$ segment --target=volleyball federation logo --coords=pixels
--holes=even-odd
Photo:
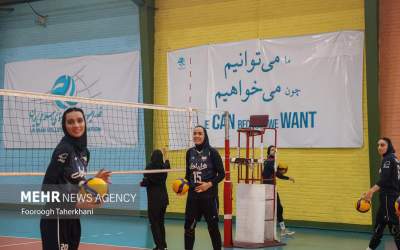
[[[51,90],[51,94],[56,95],[68,96],[72,97],[77,95],[77,87],[75,81],[71,76],[67,75],[61,75],[55,82]],[[60,109],[66,109],[73,106],[77,105],[77,102],[67,101],[56,100],[55,103]]]
[[[86,66],[84,66],[75,73],[71,75],[67,74],[59,76],[54,83],[50,91],[50,94],[55,95],[59,95],[69,97],[75,97],[77,96],[90,98],[94,98],[101,95],[103,93],[100,91],[96,91],[96,85],[99,83],[100,79],[94,80],[87,82],[86,78],[87,78],[83,72]],[[75,101],[67,101],[57,100],[53,103],[59,108],[63,110],[75,106],[79,103]]]
[[[182,70],[186,68],[186,61],[184,57],[179,57],[177,61],[177,66],[179,70]]]

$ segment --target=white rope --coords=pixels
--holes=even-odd
[[[128,174],[148,174],[159,173],[180,172],[184,172],[187,170],[183,168],[179,168],[177,169],[164,169],[144,170],[133,170],[115,171],[111,171],[113,175]],[[43,176],[46,174],[43,172],[0,172],[0,177],[3,176]],[[87,173],[89,175],[94,175],[98,172],[96,171],[92,171]]]
[[[140,108],[158,110],[175,111],[186,112],[190,111],[195,113],[196,109],[181,108],[162,105],[146,104],[130,102],[100,99],[79,97],[73,97],[40,93],[5,89],[0,89],[0,96],[10,96],[28,98],[34,98],[52,101],[62,100],[65,101],[74,101],[82,103],[98,105],[98,104],[114,106],[134,108]]]

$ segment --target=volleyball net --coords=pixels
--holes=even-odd
[[[91,154],[88,171],[93,173],[103,168],[109,169],[115,174],[143,173],[151,150],[164,148],[169,151],[168,156],[174,171],[185,169],[185,165],[183,151],[191,145],[191,131],[197,122],[197,112],[188,108],[181,108],[116,101],[52,95],[9,90],[0,90],[0,176],[27,176],[44,175],[50,159],[52,152],[64,135],[61,124],[62,114],[69,107],[78,107],[83,109],[85,113],[89,149]]]

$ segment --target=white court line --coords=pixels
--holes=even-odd
[[[4,235],[0,235],[0,238],[10,238],[25,239],[38,240],[42,240],[39,238],[28,237],[12,236]]]
[[[17,243],[4,245],[0,245],[0,248],[3,248],[13,246],[25,245],[30,244],[37,243],[41,243],[40,239],[36,238],[23,237],[11,236],[7,236],[1,235],[0,238],[9,238],[22,239],[37,240],[35,241],[21,243]]]
[[[138,249],[141,250],[151,250],[148,248],[144,248],[127,246],[123,246],[106,244],[91,243],[85,242],[81,242],[81,244],[92,245],[106,246],[118,248]],[[11,236],[7,236],[1,235],[0,238],[4,237],[5,238],[11,238],[26,239],[37,240],[39,241],[31,242],[21,243],[15,244],[11,244],[14,245],[20,245],[32,243],[36,243],[41,242],[40,239],[36,238],[23,237]],[[11,245],[8,245],[4,246],[0,246],[0,248],[8,246],[10,246]]]
[[[88,245],[92,245],[105,246],[117,248],[121,248],[136,249],[147,250],[151,250],[148,248],[143,248],[137,247],[125,246],[115,245],[105,244],[91,243],[85,242],[81,242],[84,244]]]
[[[36,243],[42,243],[39,241],[30,241],[32,242],[17,243],[4,245],[0,245],[0,248],[2,248],[14,246],[26,245]]]

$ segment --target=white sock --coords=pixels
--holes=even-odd
[[[285,230],[286,229],[285,224],[284,222],[281,222],[279,223],[281,230]]]
[[[373,250],[370,248],[368,246],[366,250]]]

